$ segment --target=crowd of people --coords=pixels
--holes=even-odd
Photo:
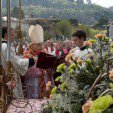
[[[50,93],[51,92],[46,90],[46,85],[49,81],[54,87],[54,85],[58,85],[60,83],[55,82],[55,78],[59,76],[60,74],[61,73],[57,73],[55,69],[41,69],[36,67],[36,63],[37,63],[40,52],[42,52],[58,57],[65,56],[71,53],[73,53],[73,58],[77,58],[76,57],[84,60],[86,55],[90,53],[94,54],[93,53],[91,49],[87,49],[85,45],[84,46],[84,41],[86,41],[87,36],[86,32],[82,30],[78,30],[73,33],[72,35],[73,39],[71,40],[59,41],[55,42],[51,39],[44,42],[43,35],[43,30],[41,26],[39,25],[33,26],[32,24],[29,29],[29,36],[32,42],[25,47],[24,45],[24,51],[22,55],[20,56],[17,54],[19,50],[16,47],[12,46],[11,45],[10,52],[10,60],[16,70],[15,79],[15,86],[11,88],[13,88],[13,92],[15,97],[27,98],[32,99],[42,99],[45,97],[49,97]],[[2,44],[2,63],[4,67],[4,69],[7,64],[6,62],[7,60],[7,28],[5,25],[2,29],[2,39],[3,37]],[[12,29],[11,32],[11,41],[14,40],[14,33]],[[26,86],[26,88],[25,92],[23,92],[23,86]],[[9,81],[9,82],[8,86],[9,85],[13,84]],[[68,63],[72,63],[73,62],[68,62]],[[67,64],[67,61],[65,61],[66,63]]]

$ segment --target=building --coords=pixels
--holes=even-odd
[[[15,28],[14,29],[18,27],[19,19],[12,17],[11,18],[11,28]],[[27,22],[22,20],[21,27],[23,32],[24,31],[28,31],[29,26],[30,26]],[[2,16],[3,25],[7,25],[7,17],[5,15],[3,18]]]

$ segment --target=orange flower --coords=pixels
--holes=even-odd
[[[48,88],[46,85],[46,91],[50,91],[51,90],[49,86]]]
[[[50,98],[51,99],[55,96],[52,94],[49,96]]]
[[[100,38],[100,39],[105,37],[105,34],[99,34],[95,35],[96,38]]]
[[[84,44],[86,46],[92,46],[92,43],[88,41],[85,41]]]
[[[46,85],[46,91],[50,91],[51,89],[50,90],[51,84],[51,82],[49,80],[48,83]]]
[[[73,55],[73,53],[69,53],[66,57],[65,60],[68,61],[69,61],[69,60]]]
[[[92,100],[88,100],[87,103],[82,106],[82,109],[83,113],[88,113],[93,104],[93,101]]]
[[[111,72],[110,70],[109,79],[113,81],[113,69]]]
[[[51,86],[51,81],[47,81],[49,82],[45,85],[47,86]]]

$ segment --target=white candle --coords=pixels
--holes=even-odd
[[[1,51],[2,51],[1,49],[2,45],[1,47],[2,43],[2,0],[0,0],[0,66],[1,64]]]
[[[11,36],[10,31],[11,33],[10,25],[10,21],[11,23],[10,18],[10,0],[7,0],[7,34],[8,38],[7,43],[7,61],[10,61],[10,40]]]

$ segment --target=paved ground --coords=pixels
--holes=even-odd
[[[9,107],[6,113],[39,113],[39,112],[41,108],[41,106],[42,104],[47,102],[47,100],[38,100],[30,99],[28,100],[23,100],[25,101],[21,100],[16,101],[18,100],[16,100],[12,101],[12,103]]]

